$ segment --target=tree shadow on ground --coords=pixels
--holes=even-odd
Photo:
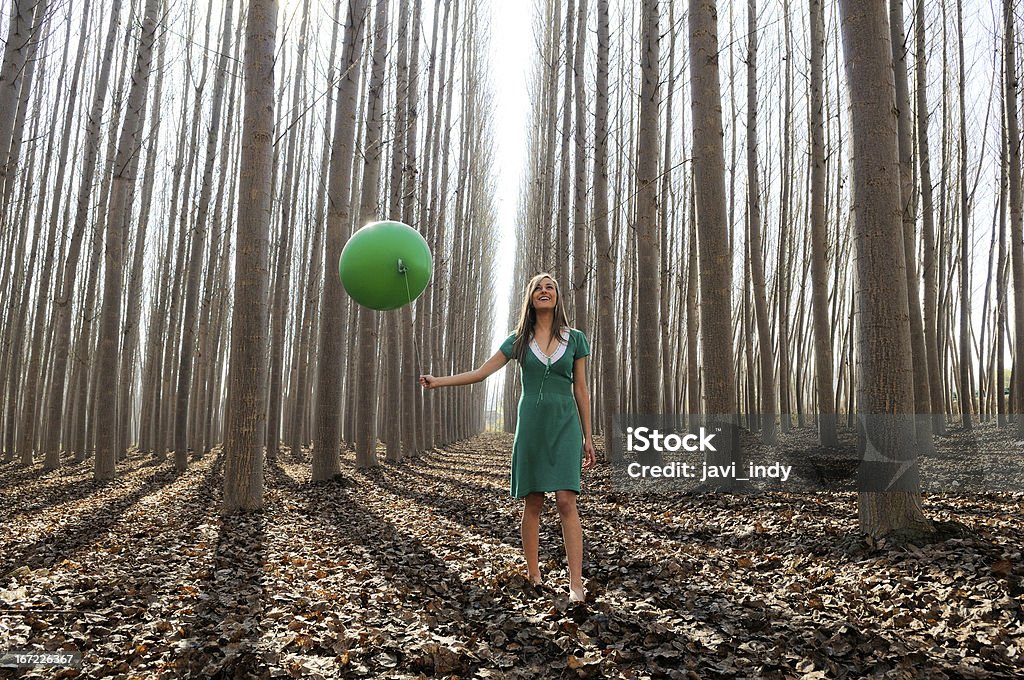
[[[146,496],[179,479],[182,475],[172,470],[162,469],[156,472],[136,490],[124,496],[107,500],[99,507],[91,508],[76,519],[63,525],[59,530],[42,536],[37,540],[8,546],[0,566],[0,578],[22,565],[33,569],[50,566],[72,556],[76,551],[91,546],[114,525],[121,520],[123,513]],[[206,485],[219,473],[220,465],[218,460],[206,473],[203,480],[189,497],[197,496]],[[191,474],[195,472],[193,468],[184,474]]]
[[[0,463],[0,491],[10,488],[14,488],[28,481],[61,472],[63,468],[57,470],[49,471],[44,470],[41,462],[28,466],[22,466],[18,461],[9,461],[11,462]]]
[[[434,451],[425,455],[412,459],[416,465],[429,469],[434,469],[446,471],[473,473],[475,471],[487,471],[507,474],[509,467],[508,462],[492,463],[493,454],[477,454],[460,451]]]
[[[330,531],[339,546],[354,544],[367,548],[364,554],[376,563],[389,588],[397,592],[405,609],[414,611],[419,618],[418,625],[437,636],[454,636],[459,642],[442,650],[427,646],[411,649],[388,643],[374,648],[373,655],[386,652],[399,658],[399,667],[413,672],[469,674],[486,662],[467,650],[469,643],[484,636],[524,600],[536,596],[536,591],[519,575],[508,569],[498,569],[486,576],[461,575],[454,562],[439,557],[425,541],[410,534],[406,528],[386,518],[370,505],[359,500],[357,492],[351,492],[342,500],[330,502],[316,498],[318,494],[342,493],[341,486],[331,482],[320,486],[316,493],[307,492],[298,497],[298,511],[319,526]],[[360,660],[374,671],[389,672],[385,667],[374,669],[375,660],[369,654]],[[545,654],[559,653],[547,637],[537,644],[546,645]],[[366,598],[366,583],[360,585],[360,598]]]
[[[265,560],[266,518],[263,512],[222,516],[212,564],[199,582],[192,618],[194,622],[187,631],[181,644],[185,651],[173,662],[181,672],[191,677],[220,678],[265,677],[267,668],[259,643],[264,631],[261,623],[266,606],[267,595],[262,566]]]
[[[472,509],[468,501],[448,497],[442,502],[418,489],[416,475],[404,477],[413,489],[405,489],[383,475],[365,476],[374,486],[360,485],[357,490],[345,490],[346,497],[332,504],[305,497],[302,512],[332,530],[340,544],[355,543],[370,549],[364,554],[376,562],[388,587],[396,589],[405,606],[415,607],[439,634],[456,637],[462,643],[473,640],[488,641],[501,634],[523,642],[512,655],[495,647],[492,656],[460,655],[458,665],[446,669],[450,672],[473,673],[485,668],[496,669],[513,662],[517,669],[564,669],[568,652],[565,632],[586,628],[601,648],[627,638],[632,649],[629,666],[656,673],[685,658],[688,668],[698,668],[710,651],[691,639],[684,621],[698,622],[704,630],[722,631],[718,613],[733,605],[735,596],[721,584],[700,583],[693,606],[698,608],[683,617],[677,589],[653,591],[654,585],[693,576],[698,568],[689,567],[681,559],[683,574],[669,570],[661,556],[634,557],[613,563],[598,555],[587,580],[594,599],[585,607],[569,607],[564,593],[532,589],[518,573],[509,577],[507,569],[491,577],[478,577],[472,558],[477,552],[466,541],[444,543],[443,532],[416,537],[408,532],[417,528],[401,524],[405,511],[390,520],[363,498],[372,498],[373,488],[447,512],[446,502]],[[766,630],[786,613],[762,604],[747,617],[753,630]],[[430,673],[433,669],[423,658],[389,647],[387,651],[398,656],[401,670]],[[482,527],[478,528],[506,544],[519,548],[518,536],[507,535],[493,527]],[[467,559],[440,558],[434,551],[452,549],[463,551]],[[689,643],[691,650],[668,647],[675,642]],[[621,570],[636,580],[632,590]]]
[[[8,508],[8,516],[12,519],[33,514],[47,508],[80,500],[109,488],[109,482],[97,481],[89,476],[72,480],[43,489],[33,487],[7,493],[0,502],[0,507]],[[117,481],[124,481],[141,474],[148,470],[153,473],[150,477],[167,471],[144,468],[135,468],[127,471],[127,475],[117,477]],[[44,497],[40,497],[41,490],[47,492]]]
[[[521,546],[518,522],[497,508],[499,503],[512,500],[495,489],[460,480],[453,482],[467,492],[464,497],[447,494],[440,496],[422,482],[426,480],[444,483],[444,479],[427,473],[423,473],[408,466],[390,466],[385,469],[362,471],[360,477],[375,486],[394,495],[438,510],[443,516],[468,530],[480,532],[502,543],[515,547]],[[470,498],[478,499],[482,496],[493,498],[495,505],[488,507],[472,502]],[[389,478],[392,474],[407,482],[407,486]]]

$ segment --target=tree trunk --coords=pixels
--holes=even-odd
[[[784,93],[782,127],[783,144],[782,153],[780,228],[777,274],[778,308],[779,411],[781,432],[786,433],[791,429],[789,332],[790,309],[790,272],[792,257],[791,251],[792,179],[793,158],[792,143],[792,69],[793,58],[789,0],[783,0],[784,64]]]
[[[840,0],[841,22],[853,130],[855,278],[854,292],[857,308],[857,403],[862,463],[859,515],[861,531],[876,538],[901,529],[930,530],[921,508],[913,414],[913,384],[906,274],[902,234],[897,121],[891,47],[886,9],[883,4]]]
[[[368,107],[363,151],[364,159],[360,205],[360,225],[377,219],[381,157],[384,71],[387,52],[388,27],[387,0],[377,0],[374,22],[373,60],[368,90]],[[362,468],[379,465],[376,455],[378,398],[377,377],[377,364],[379,353],[379,313],[361,306],[358,313],[358,334],[356,360],[358,379],[355,388],[358,413],[356,424],[356,465]]]
[[[52,351],[54,359],[47,401],[47,413],[43,435],[43,451],[49,458],[46,465],[58,467],[65,410],[65,392],[71,333],[71,316],[75,282],[78,277],[78,264],[83,240],[88,225],[90,206],[100,145],[100,127],[116,39],[118,18],[120,14],[121,0],[112,0],[110,21],[107,31],[103,55],[94,91],[81,166],[81,180],[77,200],[74,223],[64,267],[62,284],[55,295],[53,317],[54,337]],[[20,444],[24,461],[26,456],[31,459],[35,427],[34,404],[26,400],[23,410]]]
[[[590,240],[587,233],[588,220],[586,213],[586,150],[585,146],[586,124],[585,117],[586,89],[584,85],[584,61],[586,34],[587,0],[579,0],[573,64],[574,76],[574,162],[574,191],[573,206],[574,224],[571,284],[565,288],[571,291],[573,310],[573,322],[576,327],[591,334],[587,302],[590,278],[587,263]]]
[[[245,66],[245,98],[238,196],[238,236],[236,240],[234,299],[229,377],[229,414],[224,449],[225,455],[223,512],[250,511],[263,507],[263,446],[265,439],[267,357],[267,309],[271,207],[271,183],[274,130],[274,63],[278,8],[276,0],[249,0],[246,29]]]
[[[769,326],[761,232],[760,187],[758,173],[758,156],[756,64],[757,47],[756,0],[748,0],[747,111],[747,173],[748,177],[747,214],[750,242],[749,252],[759,348],[761,383],[761,406],[759,415],[762,429],[762,441],[768,444],[776,443],[776,411],[774,377],[774,365],[771,336]]]
[[[1008,155],[1009,159],[1008,169],[1012,271],[1014,296],[1013,361],[1014,378],[1011,382],[1013,393],[1013,407],[1010,411],[1015,417],[1018,437],[1024,437],[1024,409],[1024,380],[1020,379],[1020,368],[1024,359],[1024,200],[1021,189],[1021,169],[1020,146],[1021,141],[1016,94],[1018,86],[1018,80],[1016,72],[1015,37],[1016,32],[1013,0],[1004,0],[1005,58],[1005,99]]]
[[[601,313],[597,314],[599,342],[597,348],[600,357],[601,371],[598,382],[602,401],[601,420],[596,429],[605,433],[612,433],[613,418],[618,410],[619,392],[619,380],[616,352],[614,316],[614,291],[612,283],[612,275],[614,264],[614,252],[609,237],[608,181],[608,85],[609,63],[609,0],[598,0],[597,7],[598,20],[597,77],[595,100],[594,190],[593,209],[594,230],[597,252],[596,259],[597,279]]]
[[[915,424],[919,452],[926,455],[934,451],[931,424],[929,416],[930,410],[929,375],[926,356],[916,260],[916,199],[914,195],[912,122],[906,61],[905,35],[903,25],[903,0],[890,0],[889,19],[893,56],[896,102],[898,109],[898,146],[900,162],[900,178],[902,217],[910,323],[915,405]]]
[[[359,88],[361,58],[367,5],[366,0],[354,0],[349,5],[341,65],[342,78],[339,84],[334,124],[333,142],[328,189],[329,205],[327,217],[324,280],[324,288],[321,297],[318,355],[333,359],[318,361],[316,379],[316,399],[312,469],[312,481],[324,481],[340,473],[341,417],[341,382],[345,345],[344,341],[346,296],[335,270],[335,259],[339,256],[350,230],[351,213],[350,186],[352,178],[356,107]]]
[[[291,275],[292,246],[297,227],[294,207],[297,203],[294,194],[297,190],[295,166],[300,147],[304,146],[302,138],[305,127],[305,116],[302,123],[290,125],[287,134],[287,149],[281,186],[281,206],[280,231],[277,241],[277,264],[274,278],[271,329],[267,427],[267,455],[270,460],[276,460],[281,442],[285,331],[290,305],[287,296],[292,290]],[[290,111],[300,111],[303,103],[301,98],[309,22],[309,0],[304,0],[302,7],[302,21],[297,52],[291,78],[292,94]]]
[[[124,230],[130,214],[129,200],[135,183],[136,160],[141,151],[141,135],[152,64],[153,46],[162,0],[147,0],[138,50],[114,165],[113,192],[106,233],[106,255],[104,271],[104,291],[100,325],[98,393],[105,399],[110,395],[116,395],[118,386],[118,354],[120,346],[122,282]],[[119,433],[117,408],[105,407],[97,409],[97,445],[94,466],[94,478],[99,481],[113,479],[118,455]]]
[[[824,46],[824,24],[822,0],[810,0],[811,71],[810,76],[811,176],[811,298],[814,336],[816,385],[819,442],[822,446],[831,447],[837,446],[836,411],[833,389],[833,350],[828,308],[828,288],[826,255],[827,235],[825,204],[825,184],[826,176],[824,134],[823,58]]]
[[[222,32],[219,50],[220,57],[214,80],[210,122],[197,213],[189,234],[189,241],[181,342],[178,360],[174,430],[175,470],[181,472],[187,468],[187,456],[189,447],[188,432],[190,397],[193,380],[193,368],[198,354],[197,325],[199,290],[203,259],[203,246],[207,233],[218,139],[223,121],[221,114],[230,53],[231,25],[233,14],[233,0],[225,2],[222,26]]]
[[[971,429],[973,425],[971,415],[973,402],[970,313],[970,281],[969,240],[970,206],[967,187],[967,149],[965,91],[965,72],[963,39],[962,0],[957,0],[958,41],[959,49],[959,76],[960,132],[960,167],[959,171],[961,232],[960,237],[960,293],[959,384],[958,389],[962,424],[965,429]]]
[[[922,264],[924,283],[924,300],[923,323],[925,350],[929,380],[929,400],[933,433],[941,435],[945,433],[944,401],[940,373],[937,330],[937,279],[933,197],[928,134],[928,114],[924,0],[917,0],[915,22],[916,82],[916,116],[918,156],[922,205]]]
[[[11,4],[7,39],[4,52],[3,62],[0,66],[0,188],[6,194],[8,181],[13,175],[11,167],[16,158],[11,156],[12,139],[20,136],[20,130],[15,130],[20,101],[28,99],[22,96],[23,75],[26,71],[29,54],[33,50],[32,37],[42,35],[40,30],[47,8],[47,0],[19,0]],[[0,224],[6,223],[6,213],[0,213]]]
[[[660,248],[657,224],[657,180],[659,161],[658,129],[659,125],[659,54],[660,32],[657,0],[642,0],[641,79],[638,126],[636,176],[637,187],[635,233],[639,272],[635,284],[643,293],[645,302],[636,310],[638,327],[642,332],[643,341],[635,345],[639,371],[635,374],[638,385],[638,412],[648,414],[660,413],[662,406],[661,388],[662,378],[660,364],[663,358],[660,346],[659,307],[661,295]]]
[[[698,234],[701,325],[701,351],[706,409],[709,424],[729,428],[722,438],[726,443],[719,450],[714,462],[727,464],[735,462],[740,470],[738,439],[734,429],[736,413],[736,380],[733,359],[731,272],[726,206],[721,94],[718,63],[719,51],[716,2],[689,1],[690,74],[692,91],[693,159]]]

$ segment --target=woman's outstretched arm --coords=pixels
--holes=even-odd
[[[499,350],[477,369],[450,376],[443,376],[437,377],[430,375],[419,375],[419,381],[421,386],[427,389],[433,389],[439,387],[465,385],[480,382],[505,365],[510,360]]]

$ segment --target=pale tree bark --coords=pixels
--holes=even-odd
[[[32,21],[29,30],[29,39],[17,58],[25,57],[22,72],[8,88],[3,80],[4,71],[0,70],[0,187],[2,187],[2,199],[0,199],[0,225],[6,225],[9,221],[10,206],[15,189],[18,183],[14,181],[17,169],[23,137],[23,131],[33,87],[35,68],[37,63],[45,63],[45,57],[41,58],[37,57],[48,34],[43,28],[48,8],[49,0],[38,0],[34,4]],[[7,115],[5,98],[9,94],[8,89],[12,92],[20,90],[20,95],[15,103],[15,117],[8,137]],[[25,190],[31,186],[31,182],[25,182],[20,184]],[[40,107],[36,106],[35,118],[39,119]],[[22,0],[22,7],[29,0]],[[22,36],[18,36],[13,40],[20,40]]]
[[[613,273],[615,262],[613,246],[609,239],[608,181],[609,173],[608,146],[609,1],[597,0],[597,78],[595,98],[595,117],[593,227],[596,243],[596,264],[599,301],[597,317],[599,341],[597,347],[601,366],[598,384],[601,394],[601,421],[595,430],[607,433],[612,432],[613,417],[618,410],[620,384],[616,357]]]
[[[135,182],[136,159],[141,150],[141,136],[152,65],[153,46],[162,0],[147,0],[142,25],[138,50],[115,159],[111,204],[106,231],[106,253],[104,271],[103,303],[100,322],[100,336],[98,356],[99,374],[97,384],[98,394],[105,400],[118,393],[118,356],[120,341],[124,257],[123,252],[125,225],[131,213],[129,201]],[[114,478],[119,438],[118,415],[115,407],[97,408],[96,453],[94,464],[94,479],[107,480]]]
[[[1007,425],[1005,365],[1005,334],[1007,326],[1006,310],[1007,304],[1006,296],[1007,272],[1006,247],[1006,236],[1009,184],[1008,178],[1009,166],[1007,139],[1006,93],[1010,91],[1007,86],[1005,66],[1005,45],[1003,45],[1004,63],[1003,80],[1001,84],[1003,97],[1000,131],[1000,179],[998,221],[998,252],[996,289],[995,340],[995,390],[997,421],[997,427],[1002,428]]]
[[[384,315],[386,349],[383,354],[385,402],[395,410],[383,418],[386,448],[386,460],[398,463],[411,452],[409,448],[409,435],[405,431],[406,418],[413,404],[406,399],[404,340],[411,320],[411,305],[405,305],[400,309]],[[408,11],[407,0],[402,0],[398,8],[396,83],[394,94],[394,133],[390,151],[387,206],[386,213],[390,219],[397,219],[400,214],[407,146],[407,102],[409,94],[408,33]]]
[[[945,434],[944,402],[939,360],[937,329],[937,273],[933,197],[928,130],[927,72],[925,34],[925,17],[924,0],[917,0],[915,17],[916,91],[917,156],[919,166],[922,207],[922,264],[924,284],[924,295],[923,326],[930,395],[929,401],[933,432],[940,435]]]
[[[321,296],[318,356],[332,359],[318,361],[316,379],[316,401],[312,463],[312,478],[314,482],[327,480],[340,473],[341,417],[341,381],[343,365],[346,296],[333,267],[334,259],[339,256],[349,232],[351,217],[350,183],[352,178],[356,107],[359,87],[361,58],[367,6],[366,0],[353,0],[349,5],[341,63],[341,79],[338,88],[328,189],[329,204],[327,216],[325,258],[324,279],[324,288]]]
[[[960,123],[959,156],[960,220],[961,224],[960,237],[960,317],[958,402],[960,408],[962,425],[966,429],[971,429],[973,425],[971,416],[973,399],[971,348],[970,307],[970,283],[969,238],[970,208],[967,185],[967,146],[965,92],[964,38],[962,12],[962,0],[957,0],[958,43],[959,49],[959,87]]]
[[[588,222],[586,211],[586,187],[587,183],[585,138],[586,134],[585,106],[586,102],[586,90],[584,86],[584,62],[588,0],[579,0],[573,64],[574,116],[574,173],[573,220],[574,224],[572,258],[572,274],[568,288],[571,292],[573,311],[573,324],[578,328],[590,333],[587,299],[590,287],[588,259],[590,241],[587,228]]]
[[[225,455],[223,512],[250,511],[263,507],[263,446],[265,439],[266,398],[269,244],[271,213],[271,183],[274,130],[274,67],[278,6],[276,0],[249,0],[246,25],[244,112],[238,193],[238,236],[236,240],[234,302],[232,318],[228,414],[224,449]]]
[[[825,204],[826,161],[824,141],[824,97],[823,88],[824,70],[823,66],[824,36],[823,0],[810,0],[810,104],[811,162],[811,297],[815,355],[815,378],[819,441],[822,446],[832,447],[837,445],[836,412],[833,388],[833,350],[828,308],[827,231]]]
[[[563,39],[557,48],[561,54],[556,63],[564,63],[562,91],[561,122],[559,153],[558,210],[554,225],[556,241],[552,273],[565,289],[569,290],[565,283],[569,281],[569,269],[570,173],[570,148],[573,92],[572,88],[574,25],[576,11],[575,0],[567,0],[563,29]],[[562,6],[561,1],[555,6]]]
[[[207,17],[202,45],[196,44],[202,55],[199,68],[197,94],[192,104],[192,115],[183,114],[190,123],[187,140],[178,143],[185,147],[183,165],[184,170],[175,174],[175,182],[171,197],[172,203],[168,225],[178,224],[179,240],[175,258],[175,265],[170,271],[169,311],[168,334],[179,341],[165,343],[161,381],[158,438],[160,450],[174,450],[175,409],[177,380],[183,322],[190,266],[187,265],[191,241],[188,237],[195,221],[192,190],[201,148],[201,124],[204,120],[202,92],[205,88],[211,61],[216,52],[210,41],[212,16]],[[181,470],[179,456],[175,455],[175,468]],[[180,139],[186,139],[183,126]],[[194,45],[190,40],[187,50]]]
[[[542,118],[547,122],[542,134],[540,172],[538,176],[540,202],[538,206],[539,213],[537,226],[542,235],[536,240],[541,253],[537,259],[541,270],[551,272],[558,276],[556,259],[558,255],[558,226],[554,221],[556,206],[555,164],[556,150],[555,140],[557,119],[555,109]],[[561,49],[558,17],[562,3],[555,0],[546,0],[542,26],[546,27],[544,35],[543,70],[544,88],[541,100],[545,106],[555,107],[553,103],[557,101],[559,53]]]
[[[267,454],[269,459],[276,461],[281,440],[282,398],[283,387],[285,328],[290,306],[287,302],[287,294],[292,291],[291,278],[292,246],[296,229],[293,207],[295,200],[287,194],[295,191],[297,157],[302,143],[300,132],[304,129],[304,125],[292,124],[288,131],[282,187],[280,229],[277,246],[277,264],[274,282],[271,331],[270,368],[267,426]],[[302,7],[302,22],[294,70],[291,77],[292,95],[290,110],[296,112],[302,109],[303,73],[306,62],[306,44],[308,39],[309,17],[309,0],[304,0]]]
[[[769,325],[761,232],[761,193],[758,173],[757,92],[757,20],[756,0],[748,0],[747,103],[747,128],[746,139],[748,188],[747,195],[747,218],[750,237],[750,263],[759,350],[761,382],[760,420],[762,441],[771,445],[777,440],[773,350]]]
[[[86,52],[84,41],[79,41],[71,81],[67,92],[59,92],[58,96],[67,100],[65,110],[53,184],[54,194],[48,218],[48,234],[40,272],[36,267],[29,267],[26,271],[28,277],[38,276],[38,291],[32,304],[33,327],[29,343],[27,368],[23,387],[19,391],[17,370],[12,363],[9,369],[7,412],[4,440],[5,460],[13,458],[18,448],[18,440],[25,446],[25,439],[15,439],[19,427],[35,426],[37,395],[41,390],[44,355],[43,350],[43,338],[46,328],[48,295],[44,292],[50,287],[55,264],[55,255],[61,202],[58,198],[64,189],[74,117],[78,112],[77,101],[82,68]],[[87,0],[83,7],[81,30],[85,32],[91,13],[92,3]],[[22,463],[31,462],[31,449],[33,445],[22,449]],[[19,394],[22,398],[24,418],[19,426],[17,406]],[[59,456],[55,456],[52,462],[59,463]],[[26,289],[30,284],[30,279],[26,277]]]
[[[230,252],[230,228],[224,229],[223,224],[233,225],[234,196],[237,190],[238,174],[236,170],[238,158],[233,134],[220,134],[220,175],[231,180],[218,183],[209,231],[210,243],[207,249],[204,290],[200,299],[200,316],[197,348],[199,360],[196,367],[196,378],[192,383],[205,388],[198,392],[199,397],[195,404],[195,413],[192,440],[194,456],[201,457],[213,449],[212,422],[215,408],[219,413],[223,405],[223,396],[216,390],[222,380],[224,357],[215,350],[221,343],[221,328],[226,326],[227,308],[225,291],[228,287],[227,275]],[[231,43],[233,56],[226,67],[232,77],[227,95],[226,129],[238,129],[237,123],[239,78],[234,64],[241,64],[244,23],[239,20]]]
[[[20,137],[20,131],[15,129],[20,100],[28,101],[22,94],[23,77],[26,71],[29,53],[33,51],[33,37],[37,42],[42,34],[40,29],[46,15],[48,0],[18,0],[11,3],[7,38],[2,65],[0,65],[0,188],[6,193],[8,180],[12,177],[11,164],[17,159],[11,155],[12,141],[15,137]],[[6,213],[0,216],[0,224],[6,223]]]
[[[870,536],[883,536],[898,530],[930,530],[921,508],[913,414],[913,380],[906,275],[902,233],[897,121],[891,45],[885,4],[840,0],[841,23],[852,123],[852,137],[855,262],[855,291],[857,331],[857,397],[863,465],[876,480],[883,471],[894,471],[884,490],[871,487],[858,493],[860,528]]]
[[[131,247],[132,261],[128,282],[124,328],[119,360],[118,375],[122,377],[119,382],[117,403],[118,423],[118,457],[125,456],[131,434],[130,427],[134,409],[130,401],[134,392],[134,381],[140,332],[141,302],[143,290],[143,270],[155,181],[157,152],[162,117],[160,109],[165,71],[164,67],[167,48],[166,32],[161,31],[158,39],[160,43],[156,69],[156,81],[154,86],[153,105],[149,107],[149,148],[146,156],[138,221],[139,227]],[[141,150],[133,160],[132,176],[136,173],[142,154]]]
[[[437,44],[439,31],[444,44],[451,0],[445,0],[443,12],[441,7],[435,6],[427,66],[428,70],[423,167],[416,190],[419,217],[415,225],[423,230],[429,246],[433,249],[434,243],[433,213],[428,199],[431,186],[430,179],[435,171],[435,146],[440,143],[440,134],[436,134],[442,106],[434,106],[435,82],[438,76]],[[415,321],[415,336],[421,343],[422,360],[426,363],[417,369],[421,373],[431,372],[433,364],[433,333],[427,322],[433,308],[434,276],[422,296],[423,301],[420,306]],[[433,411],[438,397],[433,391],[421,391],[419,398],[421,418],[418,422],[419,430],[418,436],[425,451],[433,448],[435,440]],[[441,58],[441,72],[445,67],[445,60]]]
[[[124,175],[130,169],[117,167],[116,163],[123,120],[127,115],[126,91],[131,89],[130,79],[136,59],[131,56],[136,53],[128,49],[133,32],[130,28],[124,32],[126,49],[121,56],[117,89],[113,96],[113,113],[108,129],[104,168],[98,192],[98,202],[94,216],[92,260],[86,264],[90,280],[87,287],[82,313],[80,340],[73,350],[79,359],[73,371],[78,387],[74,401],[79,415],[70,441],[78,462],[95,452],[97,426],[102,416],[98,411],[105,408],[98,398],[98,388],[101,378],[100,372],[107,366],[100,361],[102,335],[105,334],[102,296],[107,284],[106,249],[105,231],[112,208],[113,188],[116,175]],[[136,14],[136,8],[131,6],[129,16],[128,26],[133,27],[140,21]],[[123,262],[124,239],[120,243],[121,253],[116,256]],[[101,284],[99,277],[100,271],[105,275]],[[118,299],[124,298],[119,288]],[[141,121],[144,112],[140,111],[139,116]],[[109,384],[116,385],[116,379]]]
[[[218,51],[220,56],[214,79],[209,129],[205,151],[204,169],[201,181],[197,213],[188,234],[188,253],[186,267],[182,330],[175,395],[174,448],[175,469],[180,472],[187,470],[189,445],[188,438],[188,420],[193,372],[197,351],[197,327],[198,301],[202,262],[202,252],[210,216],[210,207],[218,140],[223,122],[222,117],[223,96],[228,73],[232,19],[234,11],[233,0],[228,0],[224,5],[221,40]]]
[[[833,390],[833,343],[828,322],[828,275],[826,255],[827,241],[827,224],[825,218],[825,172],[823,66],[824,40],[824,14],[821,0],[811,0],[810,9],[811,71],[810,103],[811,127],[811,308],[814,332],[814,365],[818,423],[818,440],[823,447],[834,447],[838,442],[836,431],[836,402]]]
[[[360,225],[377,219],[381,157],[384,73],[387,51],[388,27],[387,0],[377,0],[374,22],[373,60],[368,89],[368,106],[363,151],[364,162],[361,182]],[[358,376],[355,391],[357,414],[355,438],[356,442],[356,466],[363,468],[379,465],[376,455],[378,398],[377,379],[377,360],[379,345],[379,312],[361,306],[358,310],[358,330],[355,362]]]
[[[409,225],[416,224],[414,199],[417,193],[418,170],[417,165],[417,132],[419,117],[419,70],[420,22],[422,10],[422,0],[415,0],[412,22],[411,41],[411,57],[408,72],[408,93],[402,105],[406,107],[405,119],[407,128],[405,147],[405,161],[402,171],[403,190],[401,210],[402,220]],[[412,306],[402,308],[402,334],[403,380],[402,384],[403,424],[402,432],[404,451],[413,456],[418,456],[423,449],[421,424],[423,420],[422,400],[416,378],[426,366],[416,365],[417,353],[415,344],[419,342],[412,314]],[[418,314],[423,314],[421,305]]]
[[[699,325],[698,288],[698,259],[695,180],[690,183],[689,216],[689,228],[687,248],[686,313],[687,379],[687,413],[689,417],[688,427],[693,428],[698,426],[701,412],[701,399],[700,373],[698,361],[698,337]]]
[[[65,420],[65,388],[67,384],[67,366],[71,337],[72,305],[83,239],[88,225],[91,200],[100,146],[100,128],[117,34],[117,26],[122,4],[121,0],[112,0],[106,38],[93,95],[81,164],[80,182],[73,226],[63,270],[62,284],[55,296],[51,322],[54,334],[51,353],[53,357],[42,448],[47,459],[45,464],[52,468],[58,467],[61,448],[61,436]],[[26,399],[23,406],[19,442],[23,462],[31,462],[35,428],[34,400]]]
[[[782,134],[783,138],[782,155],[780,224],[777,269],[778,350],[779,410],[781,431],[786,434],[791,428],[789,331],[790,307],[791,227],[792,177],[793,173],[792,150],[792,68],[793,58],[789,0],[783,0],[782,14],[783,18],[784,80]]]
[[[156,278],[155,303],[151,309],[149,325],[149,347],[144,375],[143,406],[142,418],[144,435],[142,448],[152,452],[156,463],[163,463],[168,455],[165,443],[166,424],[164,419],[166,394],[172,372],[171,354],[177,347],[176,343],[163,341],[168,337],[174,337],[181,295],[177,294],[177,274],[184,269],[180,264],[184,256],[186,239],[173,228],[167,228],[161,263],[161,274]],[[167,225],[176,224],[183,177],[192,173],[182,169],[190,166],[195,154],[198,117],[193,115],[191,129],[194,135],[189,139],[189,89],[182,96],[181,111],[178,120],[174,162],[172,166],[172,187],[168,199],[170,206]],[[191,42],[186,46],[186,60],[190,59]]]
[[[17,229],[17,244],[13,260],[14,269],[7,302],[2,305],[7,317],[2,323],[9,329],[10,338],[5,338],[6,346],[0,366],[0,395],[6,395],[9,401],[0,416],[0,427],[4,432],[4,463],[13,460],[17,396],[20,392],[20,368],[23,352],[22,348],[32,289],[28,276],[30,272],[35,270],[40,250],[40,242],[43,232],[44,207],[48,187],[44,184],[40,189],[33,227]],[[25,181],[23,185],[18,214],[15,219],[15,225],[28,223],[30,181]],[[47,141],[47,149],[43,158],[43,176],[48,176],[51,167],[53,146],[56,140],[55,135]],[[32,177],[39,154],[31,154],[27,163],[26,177]],[[41,118],[38,105],[30,133],[33,138],[38,135]],[[28,247],[28,263],[24,262],[28,233],[32,234],[32,243]],[[43,290],[36,293],[44,298]]]
[[[643,334],[643,341],[635,345],[639,370],[636,376],[639,387],[638,413],[658,414],[662,407],[661,335],[659,326],[661,285],[659,233],[657,227],[657,182],[659,154],[658,136],[660,91],[659,84],[659,54],[660,32],[657,0],[643,0],[641,7],[641,77],[637,149],[636,180],[637,184],[635,234],[639,270],[636,285],[643,293],[645,300],[636,311],[638,325]]]
[[[431,180],[430,211],[432,227],[428,241],[433,252],[440,252],[447,242],[448,206],[447,196],[451,172],[451,154],[447,153],[451,143],[453,96],[444,96],[444,107],[438,106],[434,125],[435,139],[440,141],[434,146],[433,173]],[[455,88],[455,62],[458,51],[456,39],[460,30],[460,17],[462,2],[456,0],[449,25],[450,41],[446,35],[442,45],[442,68],[439,82],[442,92]],[[446,264],[443,260],[435,270],[430,288],[431,298],[428,303],[425,319],[435,319],[447,312],[443,304],[449,295],[449,288],[445,268]],[[428,400],[433,436],[443,444],[448,443],[445,439],[446,395],[436,394],[434,401]],[[440,369],[445,367],[436,356],[449,363],[454,358],[446,354],[443,339],[443,324],[431,323],[431,338],[429,342],[430,360],[436,360]]]
[[[1013,346],[1013,407],[1011,411],[1015,418],[1018,437],[1024,437],[1024,381],[1022,374],[1024,351],[1024,200],[1021,188],[1020,128],[1017,98],[1018,79],[1016,71],[1015,41],[1016,25],[1013,0],[1004,0],[1005,104],[1007,135],[1011,257],[1014,307]]]
[[[700,332],[706,414],[719,422],[732,421],[736,412],[736,380],[733,358],[731,271],[726,206],[721,91],[718,62],[719,52],[716,2],[704,0],[689,0],[689,33],[693,144],[694,189],[699,252]],[[728,442],[716,456],[723,461],[735,462],[739,451],[737,437],[722,437]]]
[[[912,124],[906,58],[907,51],[903,23],[903,0],[890,0],[889,18],[894,67],[896,103],[898,108],[898,143],[900,162],[900,180],[903,229],[914,379],[915,419],[919,452],[925,455],[934,451],[931,423],[928,416],[930,409],[929,377],[924,341],[924,335],[916,260],[916,197],[914,193]]]
[[[661,161],[659,216],[660,261],[659,266],[661,274],[659,305],[659,330],[662,354],[658,362],[661,368],[662,408],[665,413],[676,413],[676,394],[673,376],[673,367],[676,357],[672,350],[672,338],[670,328],[672,318],[671,295],[673,291],[673,254],[675,246],[675,232],[669,210],[672,197],[671,190],[673,131],[676,72],[675,64],[676,48],[676,36],[675,5],[670,3],[668,19],[669,35],[668,75],[665,102],[663,154]]]
[[[309,375],[315,349],[315,334],[318,328],[313,317],[317,312],[323,280],[324,262],[324,240],[327,185],[330,169],[331,145],[324,142],[317,172],[317,199],[314,214],[314,232],[310,252],[311,266],[304,284],[305,288],[301,326],[296,333],[296,340],[299,349],[296,353],[296,365],[293,369],[297,371],[295,398],[291,423],[290,449],[293,456],[300,456],[302,444],[311,441],[306,432],[307,413],[311,388]],[[342,23],[342,0],[335,0],[327,76],[327,83],[333,88],[336,75],[336,56],[339,28]],[[333,108],[329,105],[325,115],[323,134],[324,141],[329,139],[333,128]]]

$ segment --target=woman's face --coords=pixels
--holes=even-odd
[[[532,293],[532,303],[535,309],[549,309],[553,310],[557,301],[557,290],[555,284],[552,279],[545,277],[537,283]]]

